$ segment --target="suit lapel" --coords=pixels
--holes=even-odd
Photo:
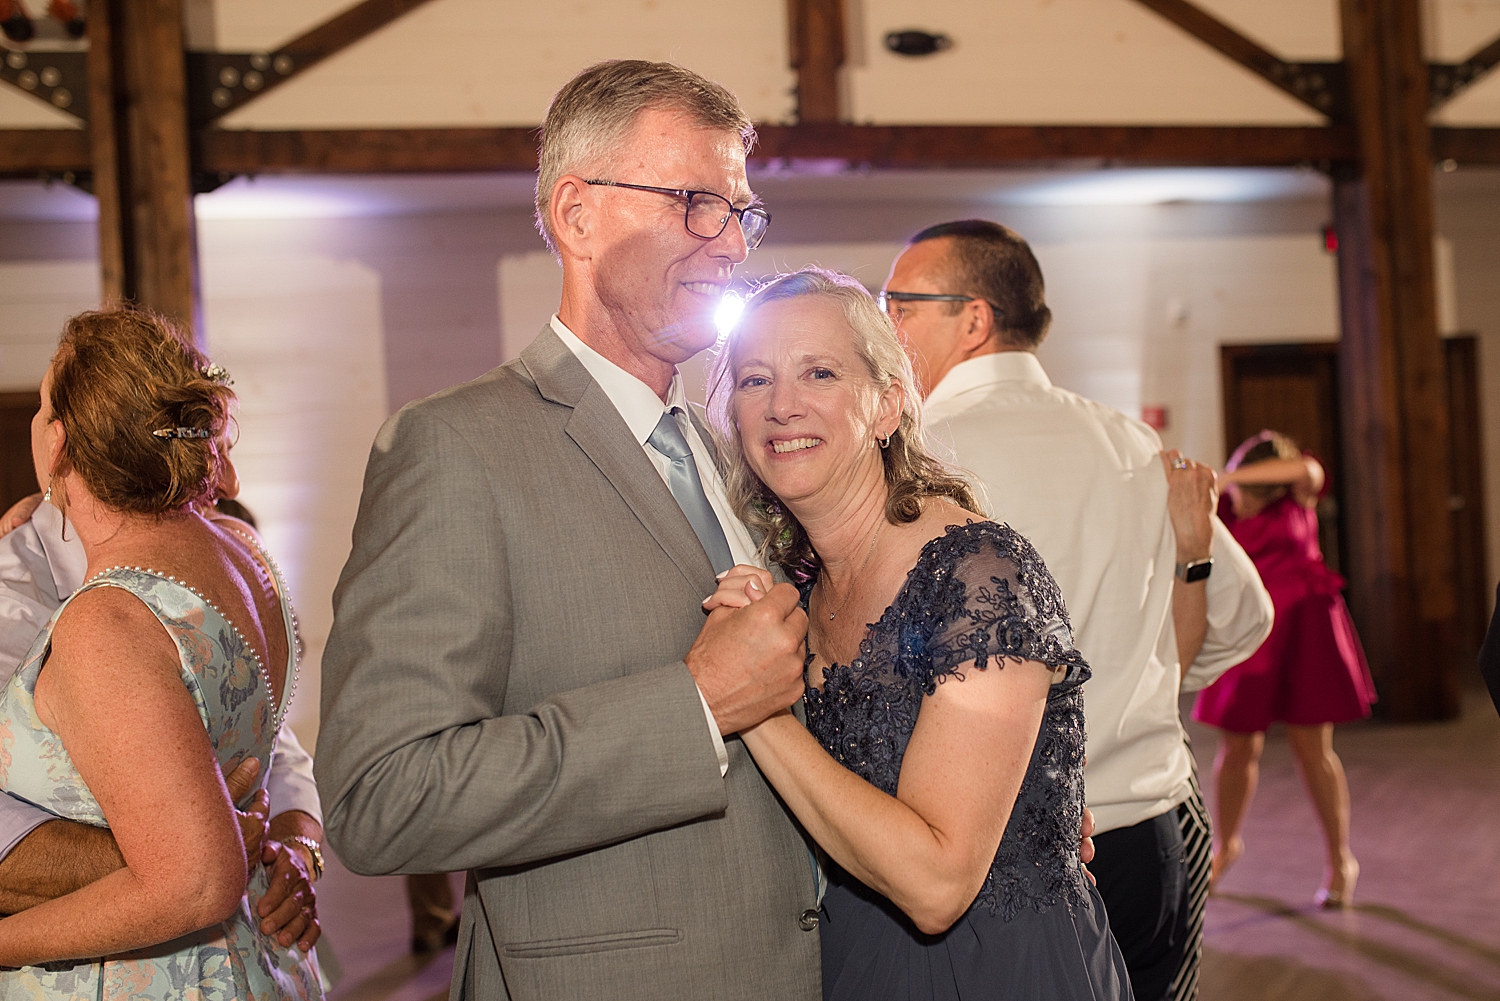
[[[694,589],[706,595],[715,588],[714,570],[695,533],[661,477],[602,388],[548,325],[520,357],[545,399],[573,408],[564,430],[606,478]]]

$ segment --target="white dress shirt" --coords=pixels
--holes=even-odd
[[[36,638],[62,602],[84,583],[87,561],[81,542],[71,529],[63,539],[63,515],[53,504],[43,503],[28,522],[0,538],[0,685],[8,684]],[[299,809],[322,823],[320,802],[313,777],[311,756],[300,746],[289,725],[283,723],[274,747],[266,785],[273,815]],[[7,795],[0,795],[0,860],[33,830],[56,816]]]
[[[551,319],[552,329],[601,387],[663,480],[667,483],[671,461],[647,442],[665,412],[674,408],[681,409],[675,418],[690,448],[706,496],[724,532],[732,557],[737,564],[761,565],[751,534],[732,510],[712,452],[702,440],[688,413],[689,404],[684,392],[680,373],[675,373],[670,383],[666,403],[641,380],[619,367],[583,342],[555,314]],[[727,773],[728,755],[717,723],[700,689],[699,694],[713,740],[722,776]]]
[[[1012,350],[969,359],[950,370],[925,401],[929,435],[979,482],[993,518],[1010,524],[1036,547],[1062,590],[1074,631],[1075,643],[1094,671],[1084,690],[1087,737],[1086,794],[1101,833],[1151,819],[1182,803],[1190,794],[1191,761],[1177,707],[1178,691],[1201,688],[1253,653],[1271,631],[1272,603],[1249,557],[1215,516],[1212,552],[1215,563],[1207,583],[1208,631],[1202,650],[1181,685],[1171,602],[1177,548],[1166,505],[1167,486],[1157,434],[1146,425],[1100,404],[1053,386],[1033,353]]]

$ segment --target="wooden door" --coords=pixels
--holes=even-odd
[[[1251,436],[1268,429],[1286,434],[1322,462],[1328,473],[1330,488],[1318,506],[1320,542],[1328,566],[1338,572],[1343,562],[1341,505],[1342,475],[1339,421],[1337,342],[1293,344],[1233,345],[1221,346],[1226,456]]]
[[[18,500],[37,491],[38,487],[33,466],[30,445],[30,423],[40,404],[39,391],[0,393],[0,514]]]
[[[1473,665],[1487,627],[1490,590],[1486,570],[1486,546],[1481,403],[1477,336],[1467,334],[1444,339],[1449,408],[1451,489],[1449,505],[1453,520],[1455,586],[1457,611],[1455,652],[1462,663]]]

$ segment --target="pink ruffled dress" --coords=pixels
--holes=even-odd
[[[1368,717],[1377,694],[1352,619],[1340,594],[1345,580],[1324,564],[1319,544],[1317,514],[1288,494],[1250,518],[1236,519],[1228,497],[1221,498],[1219,516],[1253,560],[1272,599],[1276,618],[1269,638],[1249,659],[1234,667],[1198,695],[1192,714],[1195,719],[1234,733],[1265,732],[1274,721],[1303,726],[1346,722]]]

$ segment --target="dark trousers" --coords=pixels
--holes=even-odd
[[[1136,1001],[1161,1001],[1168,998],[1172,982],[1184,960],[1189,937],[1190,900],[1188,875],[1178,811],[1174,808],[1159,816],[1129,827],[1094,836],[1096,855],[1089,865],[1106,905],[1110,927],[1123,953]]]

